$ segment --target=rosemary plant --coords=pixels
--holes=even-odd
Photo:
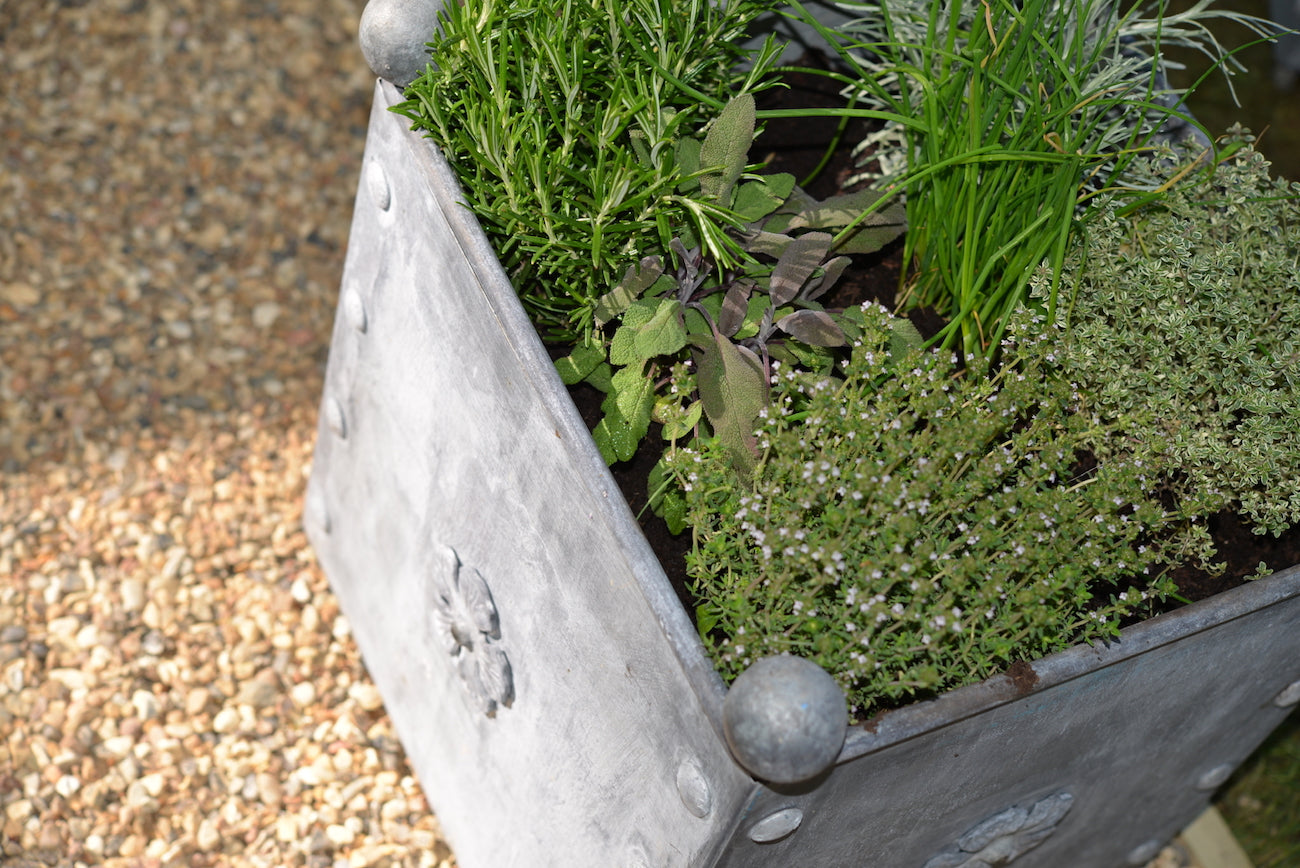
[[[725,5],[699,0],[470,0],[446,5],[440,14],[441,27],[429,44],[431,65],[407,90],[407,100],[395,108],[438,143],[458,174],[469,207],[477,214],[535,323],[551,337],[571,340],[591,329],[593,306],[648,249],[666,250],[674,231],[689,225],[721,263],[734,263],[724,230],[736,221],[699,191],[683,192],[676,142],[699,132],[734,94],[759,90],[779,51],[771,41],[752,53],[740,47],[746,30],[775,0],[736,0]]]

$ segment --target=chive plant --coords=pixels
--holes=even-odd
[[[593,306],[648,249],[666,250],[675,231],[689,225],[720,262],[730,263],[736,255],[725,232],[737,220],[699,194],[685,190],[674,143],[699,133],[733,95],[762,89],[779,50],[771,40],[756,51],[742,48],[747,28],[774,5],[775,0],[735,0],[723,5],[704,0],[470,0],[445,5],[429,48],[431,64],[406,92],[407,100],[395,108],[436,141],[458,173],[468,205],[479,218],[536,325],[548,337],[570,343],[591,330]]]
[[[1200,50],[1230,73],[1233,61],[1205,24],[1214,17],[1238,22],[1263,35],[1275,31],[1265,20],[1209,9],[1209,0],[1203,0],[1184,13],[1166,14],[1165,0],[1148,9],[1136,4],[1123,10],[1114,0],[875,0],[870,4],[841,3],[865,16],[825,35],[856,72],[843,79],[856,102],[892,118],[881,141],[896,140],[899,151],[874,155],[884,164],[905,167],[890,180],[906,197],[907,213],[905,306],[932,306],[949,321],[939,340],[969,355],[983,355],[997,347],[1010,313],[1025,301],[1029,279],[1045,261],[1054,277],[1044,310],[1050,322],[1058,307],[1058,278],[1071,231],[1084,206],[1099,189],[1121,187],[1128,162],[1153,147],[1158,131],[1173,118],[1195,125],[1165,81],[1159,63],[1163,46],[1176,45]]]

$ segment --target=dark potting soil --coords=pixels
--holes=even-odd
[[[839,136],[839,146],[824,169],[807,184],[803,183],[836,141],[839,122],[835,119],[803,119],[768,120],[751,153],[752,161],[765,163],[768,172],[790,172],[812,194],[820,199],[839,193],[855,171],[850,148],[870,131],[867,121],[851,121]],[[1274,571],[1300,563],[1300,526],[1279,537],[1253,534],[1249,524],[1228,513],[1212,517],[1208,525],[1225,568],[1217,575],[1190,567],[1179,568],[1174,575],[1181,596],[1190,601],[1200,600],[1239,585],[1256,572],[1262,560]],[[663,442],[655,424],[631,460],[614,465],[611,471],[693,623],[696,603],[690,590],[685,561],[690,545],[690,532],[672,536],[664,522],[647,509],[647,477],[662,452]],[[853,257],[853,265],[823,301],[828,308],[844,308],[870,299],[893,308],[902,268],[902,243],[897,241],[875,254]],[[843,105],[834,81],[814,74],[796,73],[785,75],[786,88],[774,88],[759,95],[758,108],[829,107]],[[569,390],[587,426],[593,429],[601,417],[600,405],[604,396],[594,388],[580,383]],[[908,314],[923,333],[932,334],[941,320],[931,311],[915,311]],[[796,66],[817,67],[825,64],[819,57],[804,57]]]

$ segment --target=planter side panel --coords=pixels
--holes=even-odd
[[[463,866],[622,865],[707,865],[754,784],[731,762],[629,555],[609,522],[612,479],[593,480],[574,456],[594,447],[574,443],[576,411],[564,418],[537,380],[556,373],[528,369],[498,309],[500,271],[467,256],[447,217],[461,218],[429,178],[446,168],[436,150],[385,109],[397,94],[383,83],[377,89],[330,357],[306,518],[309,533],[426,793]]]
[[[814,790],[765,791],[755,798],[720,864],[731,868],[800,865],[834,868],[866,865],[929,868],[1013,864],[1018,868],[1112,868],[1144,865],[1161,846],[1204,810],[1217,788],[1285,717],[1300,691],[1300,569],[1295,569],[1127,630],[1123,640],[1107,648],[1080,646],[1036,664],[1044,683],[1019,689],[1003,676],[898,714],[911,718],[902,737],[889,736],[891,714],[878,721],[878,733],[861,733],[861,741],[883,743],[839,765]],[[792,807],[803,814],[797,831],[776,842],[756,843],[747,834],[762,819]],[[912,726],[930,713],[931,726]]]

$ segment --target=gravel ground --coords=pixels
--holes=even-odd
[[[300,508],[373,81],[354,41],[363,0],[0,0],[0,344],[0,865],[180,866],[449,866],[452,861],[300,526]]]

